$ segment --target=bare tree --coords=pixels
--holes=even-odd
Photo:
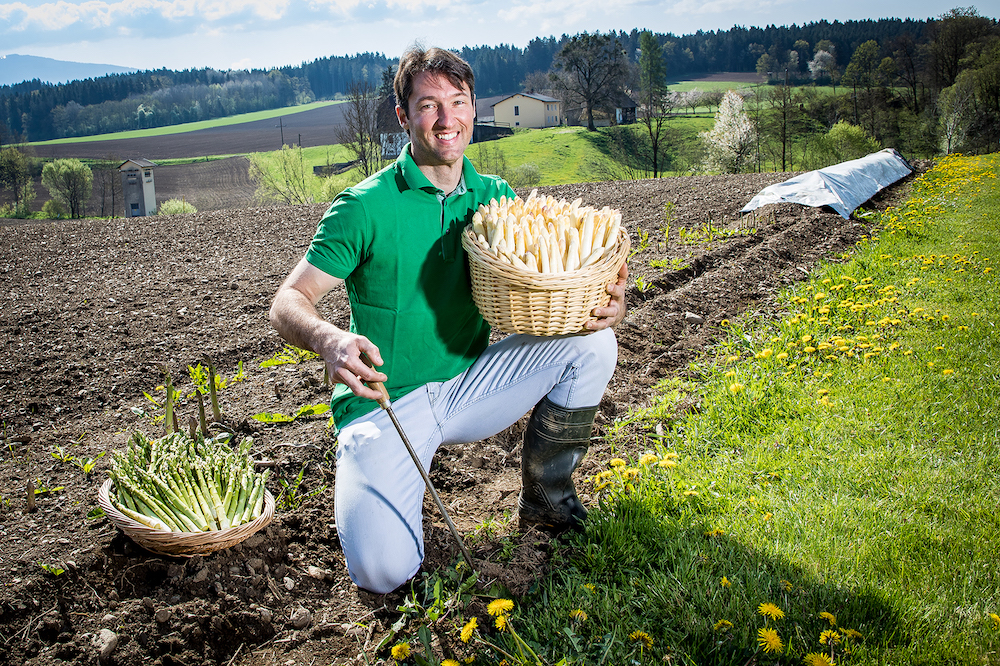
[[[115,217],[117,213],[117,206],[124,202],[121,177],[118,167],[123,161],[120,157],[113,154],[108,154],[101,160],[94,163],[92,167],[94,175],[94,188],[100,200],[100,217]]]
[[[629,65],[628,60],[620,42],[610,34],[606,35],[583,32],[570,38],[555,57],[555,67],[563,75],[556,78],[556,85],[564,90],[570,98],[578,100],[586,110],[588,131],[596,131],[593,110],[612,99],[621,89],[623,81],[629,76]]]
[[[348,99],[344,113],[344,124],[337,127],[336,136],[339,143],[343,145],[354,155],[361,177],[365,178],[377,172],[387,163],[382,156],[378,115],[380,100],[373,86],[365,80],[352,82],[348,92]]]

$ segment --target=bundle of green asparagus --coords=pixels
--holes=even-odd
[[[264,498],[264,488],[270,469],[262,474],[255,472],[249,454],[253,439],[245,438],[235,452],[229,444],[230,435],[224,434],[208,439],[192,439],[185,434],[177,432],[152,441],[139,432],[132,435],[126,450],[114,452],[110,474],[115,489],[109,496],[115,507],[127,516],[150,528],[175,532],[199,532],[231,528],[252,521],[261,515]]]

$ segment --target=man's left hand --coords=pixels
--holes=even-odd
[[[625,290],[628,274],[627,264],[623,263],[619,271],[617,282],[607,284],[607,290],[611,297],[607,306],[593,309],[591,314],[597,319],[585,322],[585,328],[590,331],[596,331],[615,326],[624,318],[626,310],[625,299]]]

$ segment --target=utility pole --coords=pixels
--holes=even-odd
[[[281,142],[281,146],[279,147],[283,148],[285,144],[284,145],[283,132],[283,124],[282,117],[279,117],[279,123]]]

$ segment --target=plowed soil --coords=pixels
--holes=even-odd
[[[333,513],[334,441],[323,417],[301,417],[290,423],[264,424],[250,417],[263,411],[293,415],[301,406],[328,400],[320,361],[260,367],[283,348],[266,320],[270,297],[308,245],[323,205],[305,207],[223,210],[184,216],[103,221],[0,221],[0,389],[0,492],[0,664],[97,664],[102,647],[107,665],[219,665],[375,663],[374,648],[396,619],[403,592],[377,597],[355,588],[346,575]],[[789,174],[753,174],[574,185],[544,189],[548,194],[621,209],[636,252],[630,259],[629,314],[617,329],[621,362],[598,412],[597,436],[615,419],[645,402],[656,380],[681,372],[720,335],[720,321],[774,308],[770,298],[784,285],[803,278],[818,260],[838,257],[870,230],[864,222],[794,205],[774,206],[753,224],[736,213],[761,188]],[[240,437],[252,435],[254,459],[274,466],[269,488],[280,501],[274,522],[242,544],[215,554],[184,559],[154,555],[139,547],[94,509],[110,456],[135,430],[157,435],[152,398],[162,398],[160,364],[166,364],[185,397],[193,390],[186,371],[208,353],[228,381],[241,365],[246,376],[220,393],[226,426]],[[520,595],[547,569],[548,536],[516,530],[521,421],[493,439],[440,449],[430,473],[486,580],[494,580]],[[425,503],[428,569],[456,561],[454,544],[433,505]],[[585,479],[611,456],[598,438],[576,476],[583,502],[593,503]],[[342,326],[349,319],[345,297],[334,293],[321,304],[321,312]],[[909,188],[904,180],[867,205],[880,209],[901,199]],[[30,478],[39,488],[36,513],[27,512],[25,487]],[[184,398],[182,423],[197,412],[192,400]],[[96,464],[89,475],[81,468],[91,459]]]

